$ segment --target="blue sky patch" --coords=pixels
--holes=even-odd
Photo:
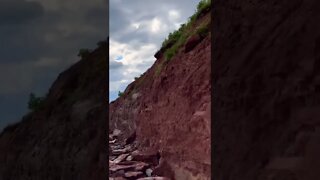
[[[122,57],[124,56],[120,55],[116,57],[115,60],[120,61],[124,58]]]

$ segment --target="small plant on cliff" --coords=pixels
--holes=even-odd
[[[168,38],[166,39],[165,40],[162,44],[163,47],[165,47],[169,45],[172,45],[178,41],[182,34],[182,32],[178,30],[177,31],[173,31],[175,32],[169,34]]]
[[[118,92],[118,97],[121,97],[125,94],[123,92],[119,91]]]
[[[34,93],[30,93],[28,105],[28,108],[33,111],[38,109],[42,107],[44,100],[44,98],[42,97],[36,97]]]
[[[209,32],[208,24],[205,24],[203,25],[197,29],[196,33],[202,38],[206,37]]]
[[[210,8],[211,4],[211,0],[202,0],[198,3],[197,8],[197,13],[199,14],[203,11],[209,8]]]
[[[88,57],[88,55],[89,55],[91,51],[88,49],[80,49],[78,55],[79,57],[84,58]]]

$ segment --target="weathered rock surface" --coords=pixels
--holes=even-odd
[[[320,76],[319,66],[320,58],[320,13],[319,9],[320,1],[316,0],[271,0],[267,1],[251,0],[215,0],[214,5],[214,28],[213,37],[215,45],[213,47],[213,85],[214,89],[213,96],[213,139],[214,145],[213,180],[303,180],[320,179],[320,157],[319,150],[320,135],[319,128],[320,102],[319,98]]]
[[[101,46],[90,54],[87,59],[82,60],[72,66],[67,70],[61,73],[50,89],[49,93],[42,108],[25,116],[22,121],[14,126],[5,129],[0,136],[0,180],[44,180],[67,179],[88,180],[107,179],[106,164],[108,159],[107,154],[107,142],[106,124],[107,118],[106,114],[107,106],[106,91],[107,93],[107,69],[106,67],[108,46]]]

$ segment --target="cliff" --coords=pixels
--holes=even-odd
[[[106,179],[107,175],[105,171],[105,162],[107,162],[106,140],[107,118],[107,100],[106,96],[107,88],[107,68],[106,64],[108,47],[107,43],[103,43],[95,50],[81,60],[59,75],[57,79],[53,84],[41,107],[23,117],[22,121],[4,129],[0,136],[0,180],[41,180],[70,179],[87,180]]]
[[[272,0],[268,1],[248,0],[215,0],[213,41],[215,45],[213,51],[213,85],[215,89],[213,93],[213,140],[214,144],[212,148],[214,153],[213,164],[214,180],[300,180],[319,179],[320,145],[319,121],[320,104],[319,97],[320,73],[319,69],[320,45],[320,14],[318,10],[320,2],[316,0],[286,0],[282,1]]]
[[[176,46],[169,43],[155,54],[156,62],[142,75],[127,87],[122,96],[109,105],[109,132],[112,136],[116,130],[120,142],[125,140],[129,137],[136,137],[134,143],[139,152],[158,152],[160,157],[160,161],[158,166],[152,166],[153,175],[163,176],[173,179],[210,179],[211,157],[210,152],[211,132],[210,128],[211,120],[210,112],[211,108],[211,81],[210,77],[211,71],[211,31],[210,24],[211,20],[209,7],[201,13],[191,26],[190,31],[197,33],[189,37],[171,58],[167,56],[166,49]],[[196,30],[206,27],[209,32],[204,36]],[[108,161],[112,164],[108,171],[112,174],[115,166],[115,161]],[[121,176],[121,172],[113,176]],[[112,147],[109,152],[113,153]]]

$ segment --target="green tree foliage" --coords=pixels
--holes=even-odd
[[[28,105],[28,108],[31,110],[36,110],[38,109],[43,105],[44,99],[43,97],[36,97],[34,93],[30,93]]]
[[[89,55],[91,51],[88,49],[80,49],[78,55],[79,57],[84,58],[88,57],[88,55]]]
[[[125,94],[123,92],[119,91],[118,92],[118,97],[121,97]]]

